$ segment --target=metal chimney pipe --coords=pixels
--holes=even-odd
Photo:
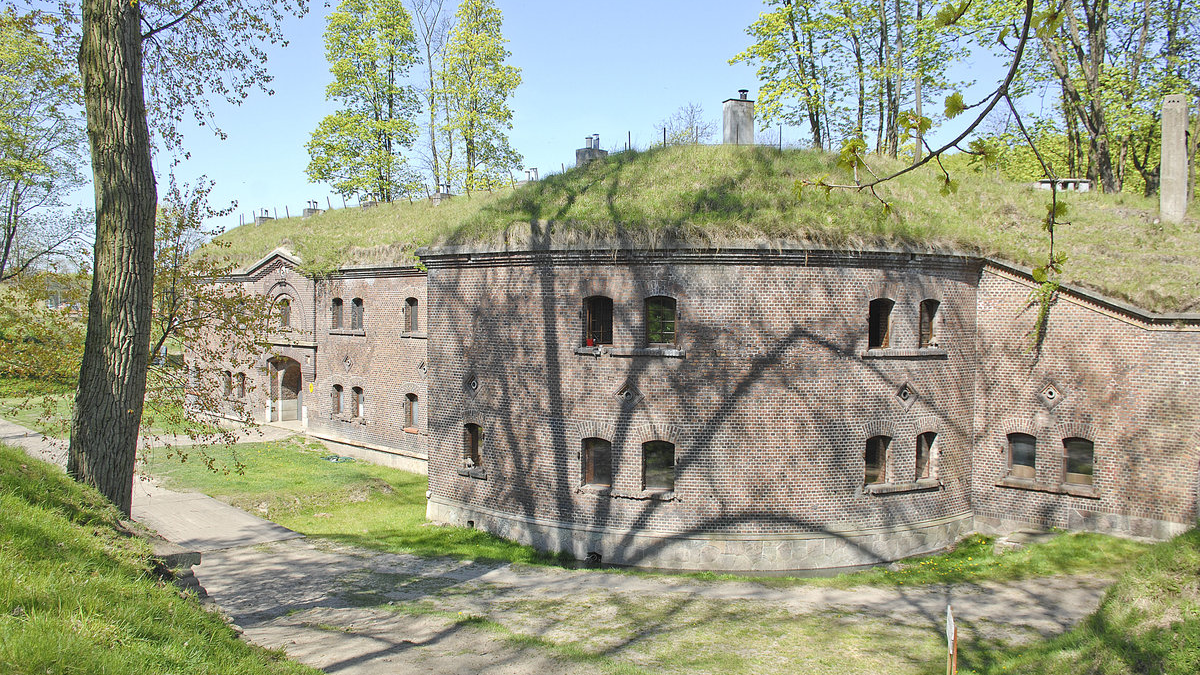
[[[749,89],[739,89],[740,99],[743,100],[747,100],[748,94]]]
[[[600,136],[598,132],[593,135],[594,140],[593,141],[593,148],[598,149],[601,147],[600,142]]]

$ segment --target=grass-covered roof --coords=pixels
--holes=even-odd
[[[238,265],[248,265],[280,245],[298,254],[309,271],[319,273],[350,265],[410,263],[417,247],[433,245],[520,245],[533,227],[551,233],[555,244],[610,246],[614,240],[644,246],[684,243],[728,247],[752,240],[786,246],[846,249],[895,249],[978,254],[1029,267],[1044,263],[1049,239],[1041,226],[1050,195],[967,166],[960,158],[949,158],[947,165],[959,186],[957,192],[944,197],[940,171],[926,167],[882,186],[877,192],[893,206],[888,212],[869,193],[796,187],[797,179],[851,181],[830,154],[759,147],[679,146],[611,155],[606,159],[506,191],[458,196],[435,207],[426,201],[337,210],[306,219],[291,218],[241,226],[218,237],[229,245],[222,251]],[[1157,200],[1127,194],[1059,193],[1069,209],[1056,231],[1056,248],[1068,254],[1063,280],[1160,312],[1200,311],[1200,211],[1193,206],[1184,225],[1157,222]]]

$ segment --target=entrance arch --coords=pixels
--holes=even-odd
[[[276,357],[269,361],[271,410],[270,422],[299,420],[301,388],[301,372],[300,365],[296,360],[286,357]]]

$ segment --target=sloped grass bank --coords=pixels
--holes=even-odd
[[[960,662],[961,671],[992,675],[1015,673],[1035,675],[1095,674],[1100,675],[1193,675],[1200,672],[1200,530],[1194,529],[1170,541],[1155,545],[1138,558],[1108,591],[1099,609],[1081,624],[1059,637],[1020,649],[997,651],[967,646]]]
[[[52,466],[28,458],[18,449],[0,444],[0,672],[13,674],[100,673],[107,675],[158,673],[254,674],[317,673],[310,668],[285,660],[283,656],[242,643],[220,617],[202,609],[195,600],[151,575],[147,544],[122,532],[118,513],[96,491],[79,485]]]

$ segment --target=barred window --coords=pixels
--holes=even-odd
[[[364,301],[360,298],[354,298],[352,301],[351,316],[351,324],[350,329],[359,331],[364,330]]]
[[[667,296],[656,296],[645,299],[646,332],[646,340],[648,344],[674,344],[676,340],[677,316],[675,299]]]
[[[613,344],[613,302],[611,298],[604,296],[592,296],[585,299],[584,344],[590,346],[609,345]]]

